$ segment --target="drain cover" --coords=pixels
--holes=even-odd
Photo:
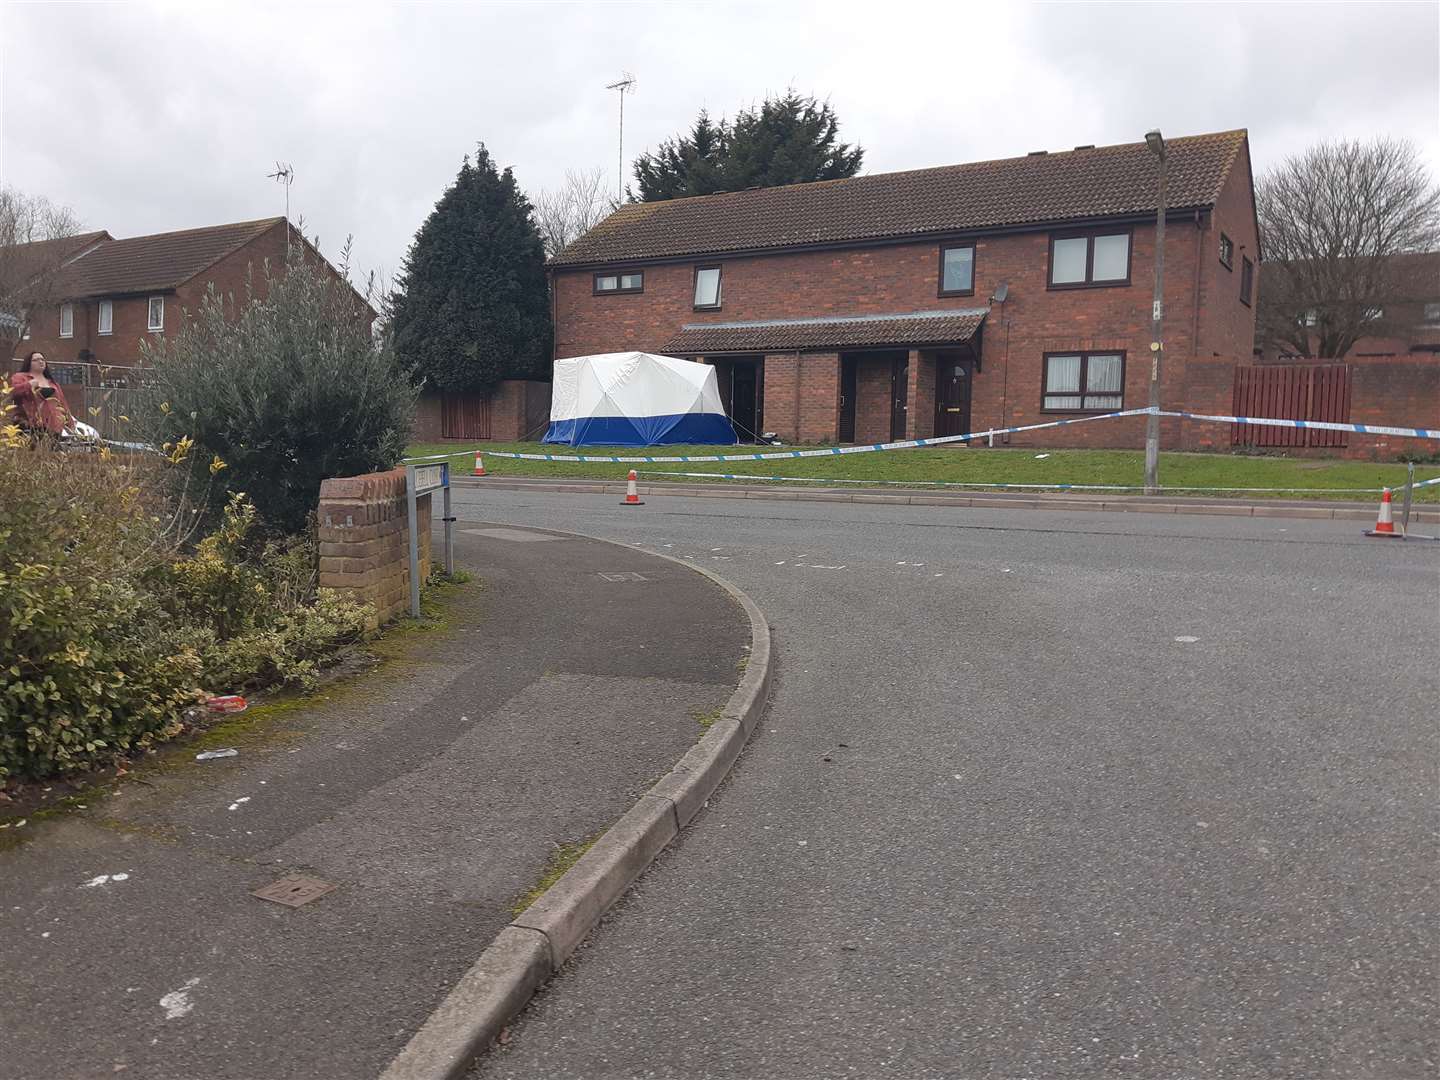
[[[282,878],[253,892],[253,896],[291,907],[298,907],[308,903],[331,891],[338,886],[320,879],[301,875],[290,875]]]

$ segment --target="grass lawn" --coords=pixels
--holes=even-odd
[[[1144,452],[1119,450],[1058,450],[983,448],[935,448],[785,460],[635,465],[644,481],[664,480],[664,472],[727,473],[763,480],[784,477],[845,479],[871,483],[938,484],[1142,485]],[[1224,488],[1279,488],[1285,491],[1251,493],[1256,497],[1341,499],[1365,501],[1384,484],[1399,489],[1405,482],[1406,465],[1352,461],[1217,454],[1163,453],[1160,460],[1159,477],[1166,490],[1198,489],[1181,494],[1224,494]],[[643,450],[595,447],[576,449],[529,443],[473,443],[453,455],[455,469],[470,470],[476,445],[484,453],[487,475],[518,477],[623,479],[631,466],[619,464],[522,461],[495,456],[495,451],[531,453],[676,456],[686,454],[746,453],[749,447],[665,446]],[[452,452],[457,443],[411,445],[411,457]],[[1416,491],[1416,501],[1440,502],[1440,485]],[[1416,480],[1440,475],[1440,464],[1416,467]],[[786,448],[758,447],[757,452],[773,452]]]

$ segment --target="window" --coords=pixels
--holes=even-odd
[[[1251,305],[1253,278],[1253,263],[1247,258],[1242,256],[1242,270],[1240,284],[1240,300],[1247,306]]]
[[[97,333],[101,335],[111,335],[113,328],[113,301],[101,300],[98,306]]]
[[[1100,412],[1122,408],[1123,397],[1124,352],[1096,353],[1046,354],[1044,358],[1044,378],[1042,412]]]
[[[637,293],[643,292],[643,272],[630,272],[626,273],[617,273],[595,274],[593,287],[594,294]]]
[[[1424,304],[1423,313],[1423,321],[1428,324],[1440,322],[1440,302],[1428,302]]]
[[[1384,318],[1384,311],[1383,307],[1370,307],[1364,310],[1363,317],[1364,321],[1369,322],[1378,321]]]
[[[973,245],[964,245],[951,247],[940,247],[940,277],[938,296],[967,295],[974,295],[974,272],[975,250]]]
[[[1305,311],[1301,318],[1302,325],[1308,328],[1313,328],[1318,325],[1319,318],[1317,309],[1312,308]]]
[[[695,309],[715,309],[721,307],[721,268],[718,266],[696,267],[695,275],[694,304]]]
[[[148,306],[148,330],[153,331],[163,330],[164,308],[164,296],[149,297]]]
[[[74,333],[74,309],[72,304],[61,304],[59,318],[59,337],[64,338],[72,338]]]
[[[1219,262],[1228,269],[1233,269],[1233,243],[1229,237],[1222,232],[1220,236]]]
[[[1049,283],[1052,288],[1082,287],[1096,285],[1129,284],[1130,232],[1053,236],[1051,242]]]

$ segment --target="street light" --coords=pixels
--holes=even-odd
[[[1162,343],[1163,289],[1165,222],[1167,193],[1167,161],[1165,143],[1160,131],[1156,129],[1146,133],[1145,142],[1157,159],[1158,169],[1158,187],[1155,238],[1154,273],[1154,288],[1152,310],[1152,338],[1150,347],[1152,355],[1148,403],[1151,410],[1147,417],[1145,458],[1145,494],[1158,495],[1159,411],[1160,400],[1159,385]]]

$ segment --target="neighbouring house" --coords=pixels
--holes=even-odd
[[[8,249],[10,261],[30,261],[44,273],[43,302],[27,306],[22,334],[13,347],[18,358],[36,349],[44,351],[73,408],[84,417],[83,405],[124,405],[123,393],[143,377],[143,343],[177,332],[189,312],[198,310],[209,287],[243,302],[248,285],[259,298],[265,296],[265,266],[283,273],[288,245],[304,244],[312,257],[324,260],[283,216],[266,219],[120,239],[104,231]],[[357,291],[356,300],[359,315],[373,321],[375,313]]]
[[[1369,310],[1373,331],[1358,339],[1344,356],[1332,359],[1363,363],[1400,357],[1433,357],[1435,363],[1440,363],[1440,253],[1413,253],[1392,256],[1390,260],[1398,286],[1393,301]],[[1283,363],[1306,359],[1314,355],[1315,334],[1308,334],[1312,348],[1305,353],[1263,339],[1263,326],[1268,309],[1277,301],[1262,291],[1255,347],[1257,358],[1263,363]],[[1317,327],[1323,317],[1320,310],[1308,310],[1298,315],[1297,320],[1308,329]],[[1260,280],[1276,272],[1271,264],[1261,264]]]
[[[557,357],[630,350],[665,353],[713,363],[736,428],[799,442],[864,442],[943,435],[1142,407],[1147,405],[1159,164],[1145,141],[903,172],[624,206],[551,260]],[[1247,132],[1240,130],[1167,139],[1168,203],[1165,248],[1162,404],[1229,408],[1235,362],[1249,363],[1254,337],[1259,253]],[[1135,417],[1014,436],[1015,445],[1130,447],[1143,445],[1144,419]],[[1179,421],[1165,421],[1163,437],[1168,448],[1193,440]]]

